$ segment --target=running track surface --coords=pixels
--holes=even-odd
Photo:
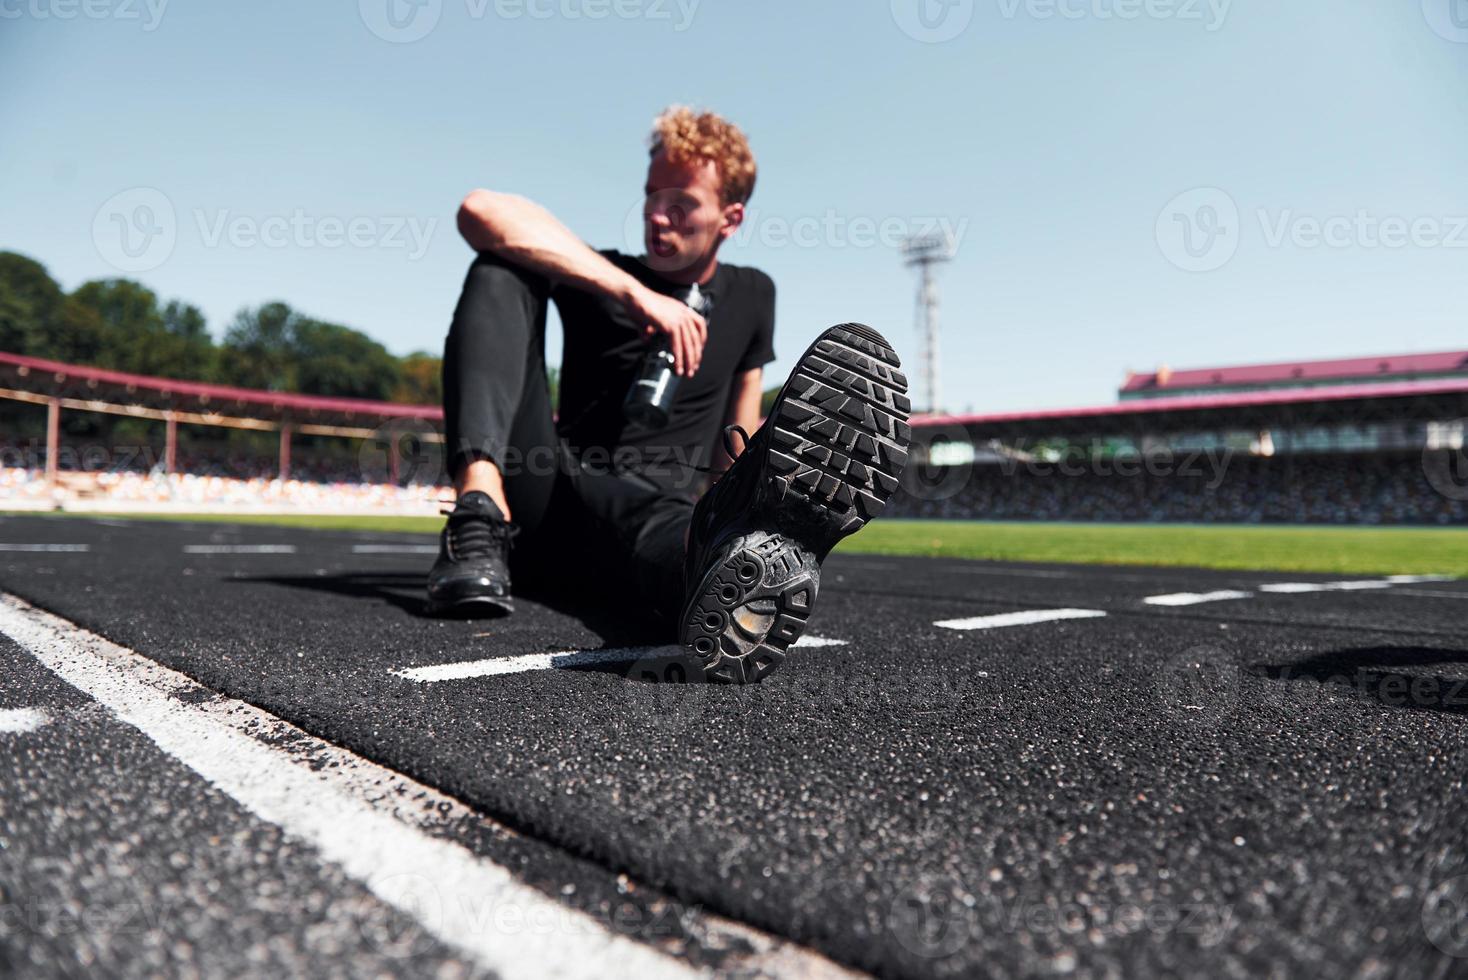
[[[1468,582],[1164,569],[1022,565],[837,554],[828,564],[807,643],[764,685],[740,689],[680,684],[653,636],[616,611],[544,596],[503,621],[425,619],[420,596],[433,538],[198,524],[11,517],[0,522],[0,974],[289,972],[530,976],[557,959],[565,975],[707,972],[753,975],[975,976],[1204,974],[1446,977],[1468,969]],[[302,783],[276,794],[275,757],[310,775],[380,787],[320,827]],[[132,701],[108,680],[124,661],[138,677],[161,664],[155,701]],[[467,920],[461,907],[503,876],[505,892]],[[233,739],[261,749],[260,774],[232,755]]]

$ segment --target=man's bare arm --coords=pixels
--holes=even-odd
[[[689,377],[697,370],[707,335],[704,318],[680,301],[652,290],[593,250],[543,207],[521,196],[480,189],[470,192],[460,206],[457,218],[459,232],[475,251],[488,251],[516,265],[573,288],[605,296],[621,304],[649,333],[660,332],[668,336],[678,373]]]
[[[763,368],[754,368],[735,375],[731,388],[725,424],[737,424],[752,436],[760,424]],[[733,463],[720,442],[713,468],[720,473]],[[740,445],[738,450],[742,451],[744,447]]]

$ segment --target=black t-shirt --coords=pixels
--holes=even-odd
[[[696,375],[679,379],[668,426],[655,430],[626,421],[622,406],[649,346],[640,327],[616,301],[562,285],[550,294],[561,315],[564,336],[557,428],[564,441],[590,465],[599,454],[621,469],[638,471],[661,486],[687,489],[689,466],[709,466],[727,412],[732,380],[737,373],[760,367],[773,360],[774,285],[770,277],[757,269],[720,263],[711,281],[700,287],[713,303],[708,315],[708,339]],[[686,288],[664,280],[638,259],[611,249],[599,253],[655,291],[674,296]]]

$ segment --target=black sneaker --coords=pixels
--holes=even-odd
[[[430,615],[504,615],[513,611],[508,564],[508,550],[516,529],[487,494],[475,491],[464,494],[449,513],[441,537],[439,556],[428,576],[428,611]]]
[[[910,400],[898,357],[880,334],[863,324],[845,324],[828,329],[801,357],[771,408],[768,418],[727,472],[699,501],[693,514],[685,570],[688,594],[680,623],[681,639],[709,681],[744,683],[759,681],[782,663],[787,648],[803,633],[818,591],[821,564],[838,541],[876,518],[895,489],[908,454]]]

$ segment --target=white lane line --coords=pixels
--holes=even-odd
[[[359,544],[351,546],[353,553],[362,554],[437,554],[439,550],[438,544]]]
[[[296,546],[287,544],[237,545],[214,545],[187,545],[182,549],[186,554],[292,554],[296,553]]]
[[[1220,601],[1244,599],[1252,597],[1253,593],[1245,591],[1227,590],[1219,590],[1205,593],[1181,593],[1158,595],[1147,597],[1142,601],[1149,605],[1174,607],[1189,606]]]
[[[557,651],[392,670],[392,675],[424,683],[433,683],[514,674],[537,670],[560,669],[615,663],[633,663],[644,658],[675,655],[681,652],[681,647],[636,647]],[[791,645],[796,648],[818,648],[844,645],[847,641],[806,635]]]
[[[1446,598],[1463,600],[1468,599],[1468,592],[1457,592],[1415,589],[1400,589],[1395,591],[1393,595],[1406,595],[1418,597]]]
[[[91,547],[87,544],[40,544],[18,543],[0,543],[0,552],[49,553],[75,553],[88,552]]]
[[[13,734],[22,734],[35,731],[49,723],[51,717],[45,710],[37,708],[16,708],[12,709],[0,709],[0,733]]]
[[[933,626],[955,630],[981,630],[1037,624],[1063,620],[1099,618],[1107,616],[1104,611],[1085,609],[1055,609],[1051,610],[1034,610],[935,622]]]
[[[678,960],[610,932],[589,915],[551,901],[515,879],[508,869],[427,831],[482,817],[443,794],[323,741],[241,701],[219,696],[182,675],[9,595],[0,595],[0,628],[55,674],[96,700],[261,819],[306,842],[389,905],[414,918],[430,934],[469,953],[486,968],[511,978],[636,976],[681,978],[700,975]],[[546,927],[538,942],[526,943],[523,922]],[[515,908],[514,926],[487,910]]]
[[[1261,592],[1280,594],[1298,594],[1340,591],[1368,591],[1389,589],[1396,585],[1440,582],[1453,580],[1450,576],[1434,575],[1395,575],[1380,579],[1308,583],[1292,582],[1265,584],[1258,587]]]

